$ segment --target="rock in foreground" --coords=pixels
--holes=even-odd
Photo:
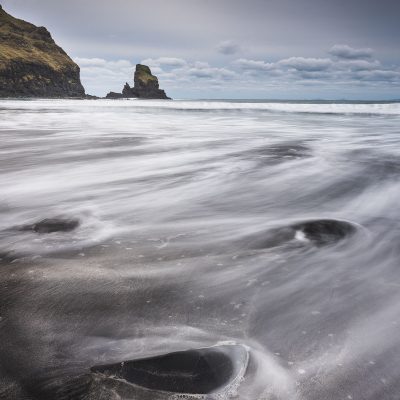
[[[68,232],[69,232],[75,229],[80,225],[79,220],[73,219],[49,218],[50,219],[45,219],[33,224],[25,225],[19,229],[22,231],[31,231],[42,234],[43,233]]]
[[[247,246],[256,250],[281,246],[294,240],[299,243],[310,244],[318,247],[334,245],[354,235],[359,229],[358,225],[352,223],[344,220],[326,219],[318,219],[314,220],[308,220],[296,223],[292,225],[272,229],[262,234],[252,235],[248,240]]]
[[[4,11],[0,5],[0,97],[40,97],[51,98],[84,97],[85,91],[80,80],[80,68],[54,41],[46,28],[36,26],[30,23],[15,18]]]
[[[159,85],[158,78],[152,74],[150,69],[147,65],[137,64],[134,76],[134,86],[132,89],[128,83],[126,83],[123,89],[122,93],[111,92],[107,94],[106,98],[110,99],[131,98],[154,99],[171,99],[166,95],[165,90],[159,89]]]
[[[249,356],[247,348],[241,345],[227,344],[212,347],[175,352],[149,358],[127,361],[114,364],[91,367],[96,388],[106,387],[114,393],[118,393],[122,398],[147,399],[169,399],[174,394],[186,399],[211,399],[228,398],[230,394],[235,392],[246,372]]]

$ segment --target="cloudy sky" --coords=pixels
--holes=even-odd
[[[82,81],[89,94],[104,95],[111,90],[120,92],[124,83],[133,81],[134,65],[139,62],[148,64],[159,78],[161,87],[174,98],[230,98],[309,99],[323,98],[336,99],[400,99],[400,0],[112,0],[0,0],[4,9],[15,16],[48,28],[55,39],[81,67]]]

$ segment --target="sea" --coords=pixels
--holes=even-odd
[[[0,400],[238,399],[250,400],[399,400],[400,390],[400,102],[378,102],[179,100],[0,100]],[[207,353],[220,354],[223,362],[214,365]],[[204,368],[193,373],[194,357],[204,363]]]

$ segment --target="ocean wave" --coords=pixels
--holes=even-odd
[[[400,348],[398,329],[400,321],[399,223],[400,169],[399,103],[356,103],[296,102],[49,100],[19,101],[0,101],[0,272],[1,284],[0,340],[8,345],[0,349],[1,398],[27,398],[25,391],[38,399],[67,400],[113,398],[105,381],[124,392],[127,385],[119,380],[95,376],[95,396],[88,397],[93,374],[90,368],[213,346],[227,341],[249,347],[249,363],[235,398],[242,400],[309,400],[357,398],[368,400],[398,397]],[[237,389],[228,378],[222,387]]]
[[[303,102],[287,101],[237,101],[223,100],[219,101],[211,100],[176,100],[172,101],[158,100],[140,100],[136,99],[114,100],[107,100],[104,99],[95,101],[90,100],[90,106],[94,108],[107,106],[112,108],[157,109],[199,111],[258,111],[292,113],[323,114],[338,114],[393,115],[400,115],[400,102],[349,102],[307,101]],[[37,100],[33,102],[24,102],[12,100],[3,101],[0,107],[0,113],[11,109],[16,110],[16,108],[22,111],[28,109],[33,113],[32,104],[42,112],[53,112],[55,109],[59,111],[68,109],[68,105],[73,106],[83,103],[87,105],[88,100],[70,100],[66,102],[65,100]]]

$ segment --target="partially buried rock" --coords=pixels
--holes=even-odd
[[[107,94],[106,98],[109,99],[131,98],[152,99],[170,99],[166,94],[164,90],[160,89],[158,79],[155,75],[152,74],[150,69],[147,65],[137,64],[134,76],[134,85],[133,89],[127,82],[123,89],[122,93],[111,92]]]
[[[345,221],[329,219],[323,219],[321,220],[307,221],[296,224],[292,226],[294,230],[303,234],[306,239],[318,245],[324,245],[337,242],[355,233],[357,228],[349,222]]]
[[[111,390],[115,391],[124,398],[130,396],[129,398],[152,399],[165,399],[170,397],[162,394],[178,394],[185,398],[212,399],[222,395],[226,397],[235,392],[246,371],[249,357],[247,347],[240,345],[222,345],[212,347],[175,352],[154,357],[123,362],[114,364],[92,367],[91,371],[98,380],[103,379],[103,383]]]
[[[310,220],[297,223],[290,225],[271,229],[261,234],[253,235],[247,239],[248,247],[255,249],[260,249],[276,247],[295,241],[298,243],[308,243],[318,247],[322,246],[333,245],[356,233],[358,226],[347,221],[330,219],[321,219],[319,220]]]
[[[115,92],[109,92],[106,97],[108,99],[120,99],[124,98],[123,94]]]
[[[50,219],[44,219],[36,223],[24,226],[19,230],[24,231],[32,231],[40,234],[60,232],[67,232],[71,231],[75,229],[79,226],[79,220],[75,219],[48,218]]]

